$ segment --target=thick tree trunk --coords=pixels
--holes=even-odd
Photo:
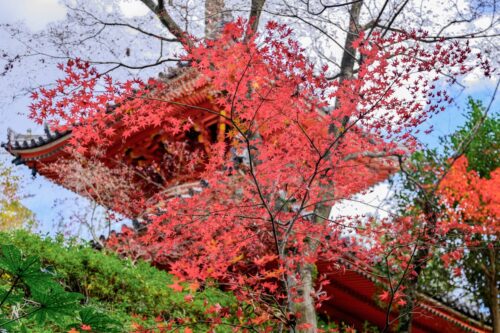
[[[317,332],[317,319],[314,300],[312,296],[314,292],[313,270],[314,266],[310,264],[304,264],[299,267],[298,272],[301,281],[297,281],[294,277],[289,277],[288,282],[288,294],[293,295],[301,300],[301,302],[296,302],[290,301],[290,309],[296,318],[295,327],[290,328],[290,332],[313,333]],[[296,289],[295,293],[290,292],[292,289]]]
[[[262,11],[264,5],[266,0],[252,0],[251,4],[251,8],[249,18],[251,20],[253,20],[252,23],[251,27],[254,32],[256,32],[258,28]]]
[[[341,81],[352,77],[354,73],[354,67],[356,60],[356,50],[353,46],[353,42],[358,38],[359,34],[359,22],[360,14],[363,3],[363,1],[359,1],[352,5],[349,11],[350,18],[348,31],[344,45],[344,50],[341,61],[340,68],[341,71],[340,74]]]
[[[354,75],[354,68],[356,61],[356,50],[353,46],[353,42],[358,38],[359,34],[359,22],[361,10],[363,4],[363,0],[362,0],[351,5],[349,12],[350,17],[348,30],[346,38],[344,45],[344,50],[342,56],[340,67],[339,80],[339,85],[345,80],[351,79]],[[338,97],[335,102],[335,109],[337,109],[341,106]]]

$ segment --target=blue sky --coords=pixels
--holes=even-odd
[[[468,100],[469,97],[481,101],[485,107],[489,104],[493,95],[495,87],[493,80],[479,80],[466,89],[453,89],[454,102],[444,111],[434,116],[426,123],[425,127],[433,126],[434,130],[431,134],[426,134],[421,133],[417,139],[432,148],[437,148],[439,145],[439,137],[453,133],[458,127],[464,124],[465,120],[464,114],[467,112]],[[498,115],[500,108],[500,98],[497,93],[490,110],[490,114],[496,113]]]

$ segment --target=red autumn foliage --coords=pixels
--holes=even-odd
[[[444,76],[454,78],[471,70],[465,63],[471,52],[467,45],[442,42],[425,48],[418,42],[422,32],[400,33],[383,37],[374,32],[367,41],[362,35],[354,44],[362,58],[356,77],[340,81],[330,81],[310,63],[288,27],[270,22],[263,35],[249,34],[247,25],[241,21],[227,25],[221,38],[214,41],[200,41],[186,53],[185,59],[200,75],[193,89],[209,86],[211,106],[184,106],[194,108],[195,112],[216,114],[224,119],[229,128],[224,137],[206,149],[197,148],[186,153],[186,148],[172,152],[171,164],[157,165],[157,169],[176,169],[165,177],[167,185],[191,173],[205,184],[202,191],[187,198],[167,196],[160,188],[146,198],[128,198],[127,207],[137,205],[128,212],[143,210],[147,226],[139,233],[127,228],[108,241],[108,246],[128,256],[143,258],[165,266],[180,279],[203,282],[215,279],[235,292],[239,299],[254,305],[261,314],[253,320],[277,320],[293,326],[289,303],[300,303],[304,299],[296,294],[302,282],[301,267],[320,261],[332,262],[350,251],[362,253],[366,247],[345,241],[342,231],[357,226],[357,219],[331,221],[326,208],[387,178],[394,170],[393,156],[414,148],[412,135],[429,116],[440,111],[451,99],[444,88],[438,89]],[[90,156],[96,147],[104,151],[147,128],[155,128],[171,138],[196,127],[190,117],[178,109],[179,104],[168,93],[168,84],[160,80],[116,82],[108,76],[102,76],[85,62],[74,60],[61,67],[67,75],[52,89],[43,89],[33,97],[32,116],[40,122],[49,120],[54,127],[73,130],[72,145],[79,154]],[[326,298],[313,287],[311,297],[318,303]],[[143,167],[135,167],[134,171],[148,176]],[[339,101],[337,110],[330,108],[334,99]],[[112,202],[119,211],[120,203]]]
[[[441,229],[445,231],[454,229],[463,231],[464,235],[485,234],[489,234],[494,235],[500,233],[500,194],[498,190],[500,187],[500,169],[493,170],[489,178],[481,178],[475,170],[468,170],[468,162],[466,157],[462,156],[455,163],[443,180],[438,191],[442,198],[443,202],[448,209],[446,211],[448,218],[442,222]]]

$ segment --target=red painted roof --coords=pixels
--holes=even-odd
[[[347,270],[333,270],[327,264],[318,264],[319,274],[326,274],[330,282],[325,288],[331,299],[322,305],[321,311],[334,321],[345,323],[361,330],[366,321],[382,330],[386,326],[387,310],[376,300],[381,291],[375,282],[384,283],[381,278],[377,277],[368,271],[362,271],[359,267]],[[487,326],[428,296],[419,293],[417,302],[414,309],[412,333],[463,333],[467,332],[478,333],[492,332],[491,327]],[[398,312],[393,310],[387,318],[394,327],[397,323]]]

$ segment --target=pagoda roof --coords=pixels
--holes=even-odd
[[[47,159],[59,153],[68,143],[72,133],[71,129],[62,132],[56,131],[52,131],[46,123],[43,134],[32,134],[30,130],[26,133],[18,133],[9,128],[7,136],[7,142],[1,143],[0,146],[7,150],[11,155],[15,156],[13,163],[17,165],[22,164],[27,164],[30,168],[34,168],[33,162],[37,161],[44,162],[48,162]],[[165,73],[160,73],[158,78],[166,84],[165,90],[164,99],[175,101],[182,100],[185,106],[180,105],[174,106],[180,110],[187,109],[189,105],[195,105],[204,102],[210,93],[207,82],[200,82],[200,73],[195,69],[188,66],[184,63],[179,62],[178,66],[174,67],[169,67]]]
[[[331,283],[325,287],[327,293],[331,296],[331,300],[325,302],[322,307],[322,311],[336,320],[345,322],[361,329],[366,321],[382,329],[385,325],[386,310],[376,299],[383,287],[388,288],[388,281],[378,273],[376,269],[369,267],[353,257],[347,256],[339,260],[348,268],[346,270],[332,269],[330,264],[323,262],[318,263],[319,274],[325,274]],[[492,332],[491,322],[478,309],[463,302],[442,297],[431,296],[423,292],[416,292],[417,298],[413,318],[413,332],[418,333],[464,332],[477,333],[483,333]],[[389,321],[396,320],[399,315],[398,311],[392,310]]]

